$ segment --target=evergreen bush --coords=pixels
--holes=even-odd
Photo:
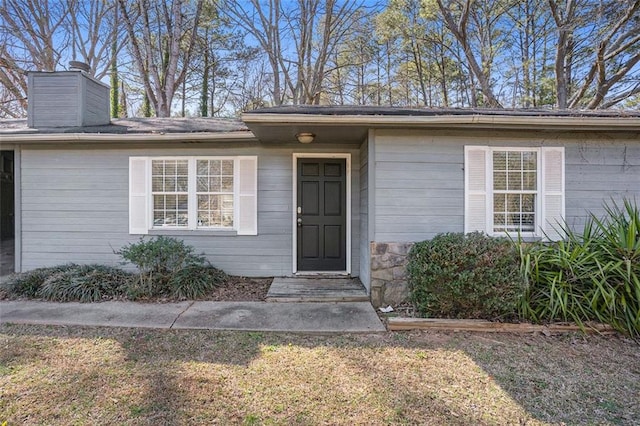
[[[439,234],[431,240],[414,244],[409,254],[408,271],[411,300],[420,314],[425,317],[476,318],[495,320],[504,320],[516,318],[519,304],[523,289],[523,282],[520,274],[518,253],[511,241],[506,238],[493,238],[480,233],[471,233],[466,235],[459,233]]]
[[[162,236],[147,240],[141,238],[139,242],[127,245],[116,252],[126,261],[136,266],[138,273],[129,288],[129,297],[133,299],[163,296],[181,299],[199,297],[224,281],[228,278],[224,272],[208,264],[203,255],[195,255],[193,247],[186,245],[184,241]]]

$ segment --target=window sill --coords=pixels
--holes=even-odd
[[[210,230],[197,229],[199,230],[179,229],[150,229],[148,235],[153,235],[162,236],[236,236],[238,235],[237,231],[233,230],[218,230],[214,229]]]

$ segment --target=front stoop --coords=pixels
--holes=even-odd
[[[289,277],[275,277],[269,289],[265,300],[268,302],[369,302],[369,295],[359,279],[355,278],[337,278],[315,277],[311,278]]]

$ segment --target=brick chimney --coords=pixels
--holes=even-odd
[[[75,127],[105,125],[110,123],[109,86],[88,75],[89,66],[81,62],[71,61],[69,71],[43,72],[28,72],[28,126],[32,128]]]

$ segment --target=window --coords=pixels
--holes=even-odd
[[[492,154],[493,174],[493,224],[492,229],[494,233],[513,232],[535,232],[536,226],[536,205],[537,201],[538,151],[518,151],[494,150]]]
[[[481,231],[491,235],[519,234],[526,237],[547,237],[553,239],[561,238],[560,225],[564,216],[564,148],[506,148],[500,147],[466,146],[465,151],[465,232]]]
[[[176,227],[188,227],[188,160],[163,160],[152,160],[152,187],[153,209],[153,227],[167,226]]]
[[[241,235],[257,235],[257,157],[130,157],[130,234],[146,234],[150,230],[221,230],[236,231]]]
[[[232,227],[234,214],[234,160],[229,160],[212,159],[208,160],[196,160],[197,176],[197,182],[196,189],[198,210],[197,215],[197,227]]]

